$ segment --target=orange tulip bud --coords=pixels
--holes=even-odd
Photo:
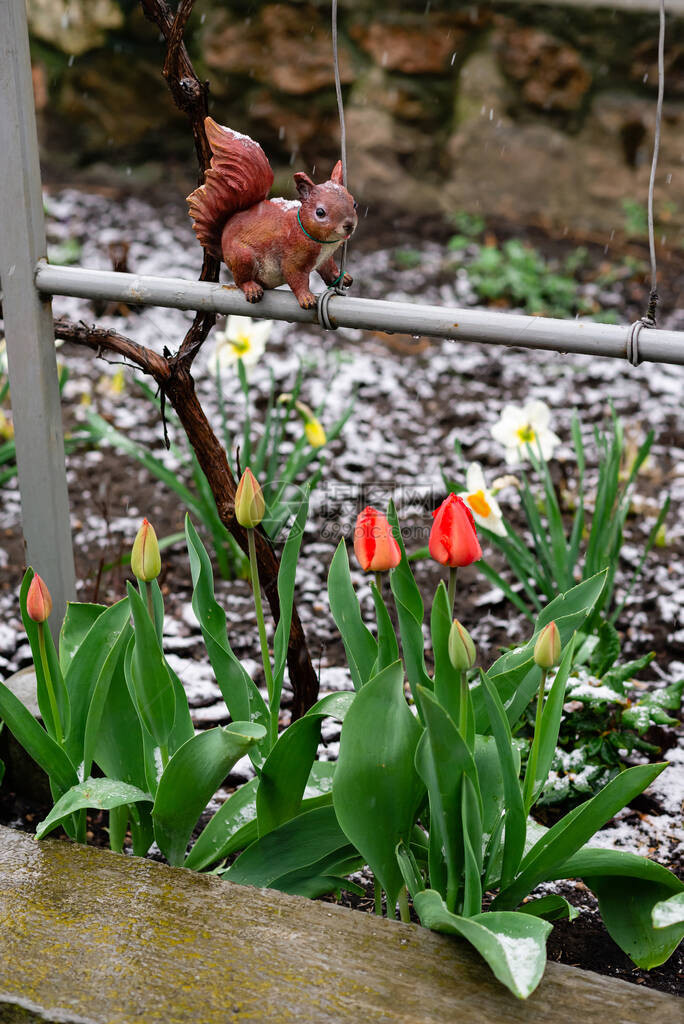
[[[35,574],[29,587],[27,595],[27,613],[32,620],[37,623],[44,623],[48,618],[52,610],[52,600],[48,589],[45,583],[39,575]]]
[[[401,550],[392,533],[391,527],[385,515],[368,505],[357,517],[354,535],[354,549],[356,557],[364,571],[382,572],[396,567],[401,562]]]
[[[441,564],[452,568],[466,566],[482,558],[482,551],[475,529],[473,516],[463,500],[451,493],[433,513],[434,520],[429,539],[429,550],[431,557]]]

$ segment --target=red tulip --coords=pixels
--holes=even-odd
[[[35,574],[28,589],[27,598],[27,613],[32,620],[37,623],[44,623],[48,618],[52,610],[52,600],[48,589],[45,583],[39,575]]]
[[[401,550],[392,533],[390,525],[385,515],[372,507],[368,506],[358,515],[354,535],[354,549],[356,557],[364,571],[382,572],[396,567],[401,562]]]
[[[466,566],[482,558],[482,550],[476,533],[473,516],[462,499],[451,493],[433,513],[434,520],[429,539],[429,550],[431,557],[440,563],[451,568]]]

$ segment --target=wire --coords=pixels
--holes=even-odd
[[[337,16],[338,0],[332,0],[332,10],[331,14],[332,26],[332,43],[335,87],[340,126],[340,142],[343,179],[343,185],[347,187],[346,129],[339,64]],[[348,242],[344,242],[340,264],[340,281],[343,282],[347,257]],[[340,290],[340,284],[335,287]]]
[[[648,193],[648,226],[651,274],[651,288],[648,309],[645,319],[655,324],[658,299],[657,284],[657,267],[653,208],[655,180],[660,145],[662,114],[664,94],[664,52],[665,30],[665,0],[660,0],[659,11],[658,70],[658,91],[654,143]]]

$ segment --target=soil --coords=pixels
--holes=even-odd
[[[358,509],[369,503],[382,508],[393,495],[411,549],[426,543],[431,511],[447,493],[441,471],[456,472],[455,440],[461,444],[468,460],[480,461],[488,480],[509,470],[489,431],[505,404],[539,398],[552,406],[553,428],[563,440],[551,468],[558,483],[572,479],[569,420],[577,408],[590,455],[589,476],[592,480],[591,430],[606,425],[611,400],[635,443],[652,427],[656,433],[652,454],[639,477],[617,577],[618,599],[667,493],[672,497],[663,546],[656,549],[617,623],[625,660],[655,650],[657,659],[640,677],[653,690],[684,676],[684,424],[682,414],[683,368],[647,364],[636,369],[616,360],[558,355],[348,330],[324,333],[313,327],[274,324],[266,355],[250,375],[258,423],[267,399],[272,371],[278,391],[290,390],[300,359],[307,365],[302,398],[315,408],[326,399],[323,423],[330,426],[357,392],[356,407],[340,438],[330,445],[304,538],[296,596],[323,693],[350,687],[342,645],[329,612],[325,588],[327,568],[339,537],[349,537]],[[104,569],[128,551],[143,514],[152,521],[160,538],[182,530],[185,510],[177,497],[130,457],[103,446],[79,448],[67,461],[80,600],[114,601],[125,592],[126,569]],[[136,197],[62,189],[48,197],[52,240],[77,238],[83,247],[80,263],[93,267],[109,267],[112,242],[129,243],[128,267],[136,272],[196,278],[201,260],[181,203],[150,205]],[[454,231],[444,219],[421,219],[376,211],[362,221],[350,258],[356,295],[469,306],[478,304],[462,265],[454,267],[443,245]],[[57,357],[70,371],[64,391],[65,429],[79,430],[89,409],[97,412],[179,473],[178,460],[164,450],[156,409],[140,395],[127,369],[122,391],[119,368],[71,346],[62,347]],[[644,272],[625,270],[625,257],[647,254],[641,241],[557,238],[546,233],[542,225],[489,224],[491,238],[525,237],[552,259],[563,259],[581,242],[590,254],[577,286],[600,307],[614,309],[625,325],[644,311],[648,290]],[[183,543],[165,550],[160,580],[166,603],[165,648],[186,689],[197,729],[227,722],[226,710],[204,657],[202,639],[190,608],[190,575]],[[684,739],[672,730],[663,734],[663,754],[673,763],[642,803],[621,811],[602,833],[602,842],[647,853],[683,875]],[[647,973],[634,968],[604,931],[591,896],[581,885],[567,884],[568,897],[584,909],[572,924],[557,924],[549,942],[549,957],[681,995],[684,981],[682,948],[663,967]],[[30,653],[20,625],[17,596],[24,565],[18,492],[12,482],[3,489],[0,510],[0,679],[30,663]],[[472,632],[483,665],[527,634],[526,622],[472,566],[459,579],[457,614]],[[158,351],[178,346],[191,315],[172,310],[95,312],[85,300],[55,299],[55,313],[109,325]],[[260,685],[259,654],[249,589],[245,580],[217,581],[217,598],[226,609],[232,645]],[[671,249],[661,256],[661,326],[684,330],[684,254]],[[32,830],[42,811],[16,801],[8,785],[0,788],[0,822]],[[220,425],[214,382],[206,366],[214,344],[211,336],[196,364],[197,389],[213,423]],[[421,561],[415,571],[427,601],[441,577],[436,564]],[[231,378],[226,390],[229,428],[240,429],[244,407]],[[372,616],[372,599],[362,572],[352,570],[365,614]],[[522,524],[516,491],[508,489],[499,499],[514,522]],[[327,729],[319,756],[335,758],[340,730]],[[403,270],[395,252],[409,247],[421,253],[419,265]],[[217,796],[217,801],[248,776],[240,763]],[[103,815],[90,819],[93,842],[107,842]],[[607,262],[620,270],[613,284],[600,283]],[[294,423],[283,450],[290,451],[300,429]],[[496,553],[485,552],[499,572],[506,569]],[[366,901],[342,896],[363,910]]]

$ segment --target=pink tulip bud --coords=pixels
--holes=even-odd
[[[45,583],[39,575],[35,574],[30,584],[27,596],[27,613],[32,620],[37,623],[44,623],[48,618],[52,610],[52,600],[48,589]]]

